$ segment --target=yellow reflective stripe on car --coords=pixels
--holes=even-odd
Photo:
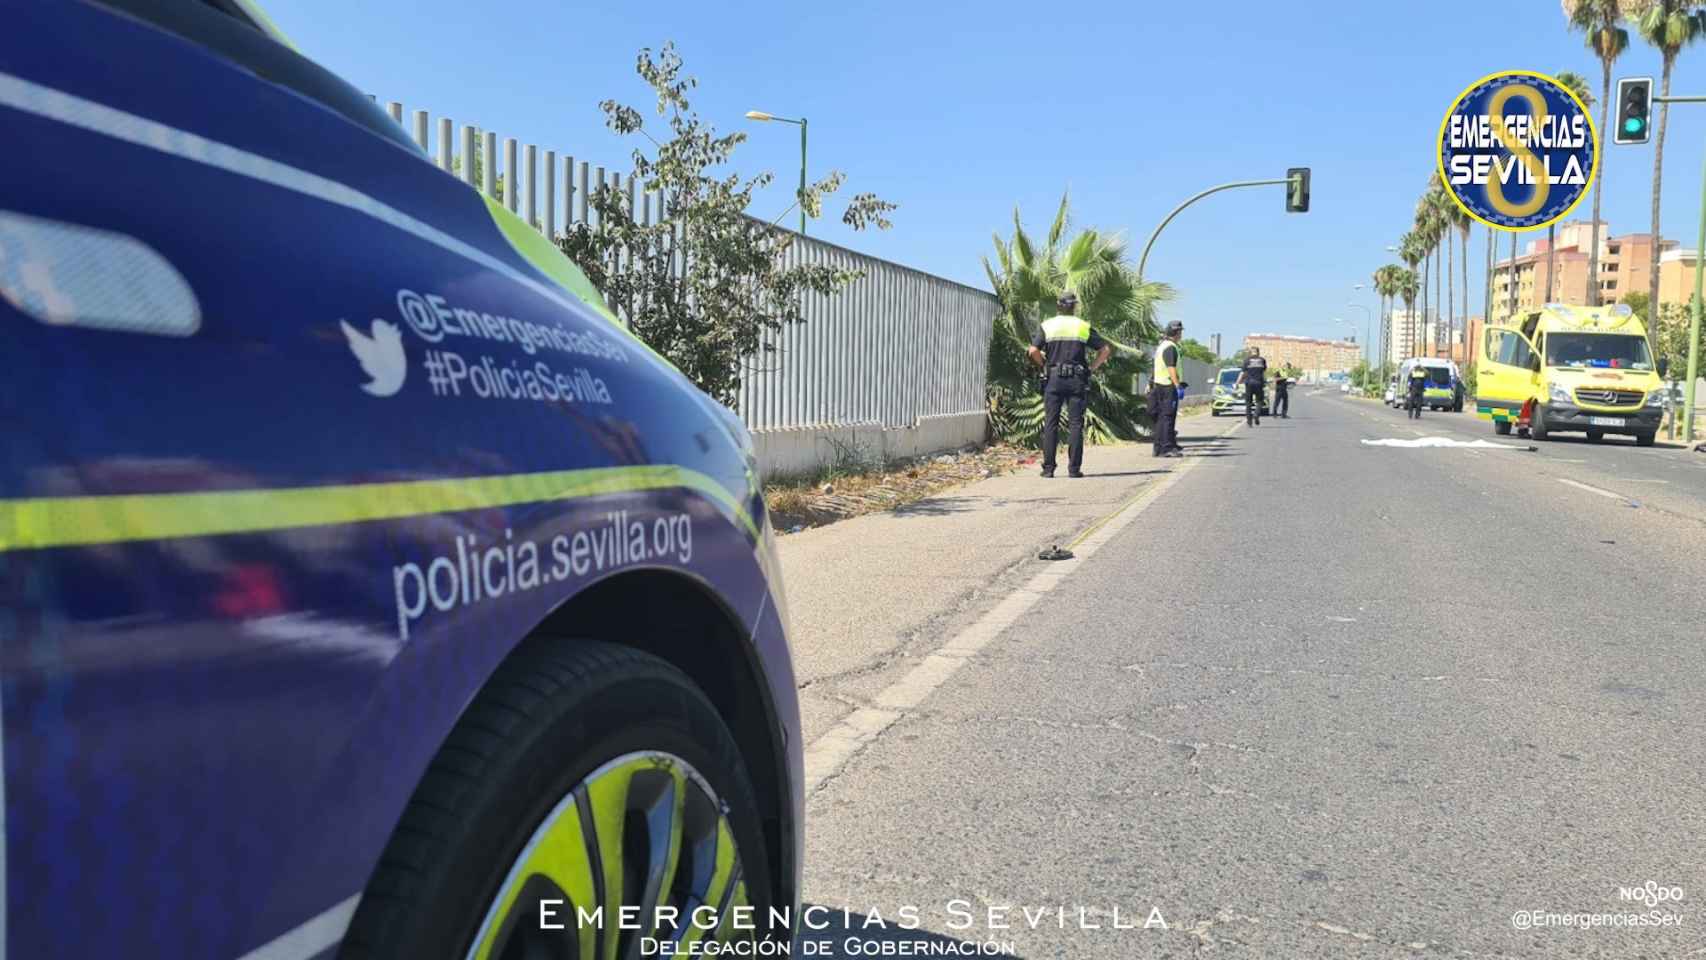
[[[234,0],[235,4],[257,24],[266,33],[274,40],[293,50],[298,50],[287,36],[283,33],[255,0]]]
[[[593,308],[606,318],[620,325],[620,321],[604,302],[599,292],[581,270],[548,239],[497,200],[481,194],[488,211],[504,237],[521,256],[574,296]]]
[[[601,294],[580,268],[549,240],[500,202],[483,194],[481,198],[501,233],[515,251],[567,292],[593,309],[650,354],[671,367],[676,366],[635,334],[605,303]]]
[[[672,488],[695,491],[721,504],[755,540],[760,532],[744,506],[724,487],[708,475],[670,465],[585,469],[469,478],[274,489],[0,500],[0,552],[58,547],[271,531],[391,519]]]

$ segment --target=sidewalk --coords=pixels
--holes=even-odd
[[[1053,544],[1066,545],[1088,526],[1112,513],[1180,460],[1153,460],[1147,442],[1087,448],[1083,480],[1066,478],[1064,458],[1057,479],[1042,479],[1035,468],[982,480],[891,512],[865,516],[778,538],[778,549],[788,601],[806,742],[810,743],[907,666],[909,655],[938,645],[952,624],[1005,595],[1004,573],[1042,563],[1035,555]],[[1206,443],[1227,428],[1211,420],[1194,418],[1180,430],[1189,455],[1214,456]],[[1133,571],[1133,590],[1141,588]]]

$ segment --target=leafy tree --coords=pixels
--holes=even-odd
[[[1597,57],[1602,67],[1601,103],[1609,105],[1613,64],[1628,47],[1629,34],[1621,25],[1625,18],[1640,12],[1646,5],[1645,0],[1562,0],[1562,8],[1570,28],[1583,34],[1587,46]],[[1602,152],[1600,174],[1593,179],[1593,205],[1588,268],[1589,286],[1586,304],[1596,307],[1601,302],[1598,276],[1601,202],[1601,187],[1604,181],[1606,157]],[[1601,111],[1598,136],[1604,150],[1607,118],[1612,111],[1608,108]]]
[[[1631,291],[1622,297],[1619,302],[1630,306],[1634,314],[1645,322],[1649,319],[1648,311],[1650,303],[1648,293],[1644,291]]]
[[[1025,229],[1016,208],[1011,239],[994,236],[995,262],[983,261],[990,282],[1002,305],[991,340],[988,369],[988,396],[992,423],[997,433],[1012,442],[1032,442],[1040,435],[1044,411],[1038,369],[1025,352],[1042,321],[1055,314],[1058,295],[1070,291],[1079,298],[1078,313],[1116,346],[1104,373],[1091,379],[1084,434],[1093,443],[1138,437],[1144,402],[1135,389],[1136,375],[1150,367],[1144,344],[1154,344],[1161,336],[1155,322],[1155,307],[1173,296],[1166,284],[1140,281],[1129,263],[1123,239],[1084,228],[1068,241],[1069,198],[1064,196],[1041,245]]]
[[[1677,58],[1683,48],[1693,43],[1706,33],[1706,14],[1692,9],[1697,4],[1680,0],[1653,0],[1637,21],[1638,31],[1644,40],[1661,52],[1661,97],[1669,97],[1672,72]],[[1668,102],[1660,104],[1656,135],[1654,139],[1654,162],[1651,193],[1651,225],[1656,261],[1660,232],[1660,206],[1663,156],[1668,122]],[[1650,301],[1657,301],[1659,296],[1659,273],[1656,262],[1651,272],[1648,296]]]
[[[741,384],[742,361],[773,348],[769,341],[783,327],[801,322],[810,298],[837,294],[862,275],[859,271],[812,264],[788,266],[784,261],[795,235],[746,214],[754,192],[772,181],[769,171],[748,178],[736,173],[722,174],[745,134],[721,134],[700,118],[687,99],[697,80],[682,75],[683,61],[669,42],[654,57],[650,48],[639,51],[635,70],[656,97],[654,114],[665,119],[667,139],[653,137],[640,110],[607,99],[600,104],[608,127],[620,136],[643,136],[653,148],[632,151],[633,177],[649,192],[660,192],[668,199],[668,216],[643,225],[623,192],[604,183],[588,193],[589,208],[597,212],[597,224],[574,223],[558,241],[564,252],[578,263],[614,309],[625,312],[632,331],[714,398],[731,403]],[[886,215],[896,207],[868,193],[852,197],[841,220],[854,229],[890,227]],[[845,175],[833,171],[797,196],[812,216],[821,210],[823,198],[840,188]]]
[[[1191,338],[1183,338],[1179,344],[1180,353],[1184,356],[1212,365],[1218,363],[1219,358],[1211,348]]]
[[[1658,358],[1669,358],[1669,378],[1681,380],[1687,377],[1688,337],[1691,325],[1692,298],[1690,304],[1662,303],[1659,310],[1659,321],[1656,327],[1650,329],[1651,339]],[[1706,325],[1702,326],[1700,357],[1706,358]]]

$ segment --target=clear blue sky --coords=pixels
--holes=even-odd
[[[900,204],[892,231],[855,234],[831,219],[814,223],[814,233],[863,251],[981,287],[991,231],[1008,232],[1015,206],[1039,232],[1068,188],[1077,223],[1126,232],[1135,257],[1156,222],[1183,197],[1220,181],[1281,176],[1289,165],[1313,167],[1312,212],[1287,216],[1278,188],[1217,194],[1181,215],[1158,242],[1147,272],[1180,290],[1162,316],[1184,320],[1192,337],[1223,333],[1227,352],[1250,330],[1325,336],[1344,330],[1330,318],[1363,319],[1364,312],[1345,305],[1410,223],[1415,199],[1426,185],[1442,113],[1468,83],[1501,69],[1576,70],[1598,86],[1599,64],[1565,25],[1557,0],[1490,0],[1468,17],[1431,15],[1419,4],[1321,0],[1308,4],[1083,2],[1060,8],[1031,3],[869,0],[849,5],[747,0],[684,4],[514,0],[490,5],[434,0],[267,0],[268,12],[304,51],[374,95],[617,167],[631,149],[604,128],[597,103],[610,96],[644,108],[647,92],[632,71],[636,50],[674,40],[700,84],[695,104],[707,119],[752,135],[735,158],[742,171],[773,170],[781,183],[757,201],[755,214],[779,213],[789,202],[799,163],[796,128],[743,120],[748,108],[811,119],[811,172],[845,171],[847,192],[870,190]],[[1692,247],[1697,227],[1706,105],[1674,108],[1666,152],[1664,232]],[[1652,147],[1606,147],[1603,215],[1617,233],[1648,230]],[[1672,92],[1706,94],[1706,45],[1680,58]],[[1636,38],[1613,75],[1658,74],[1658,56]],[[1472,266],[1485,254],[1483,227],[1471,237]],[[1465,32],[1469,22],[1505,25],[1499,32]]]

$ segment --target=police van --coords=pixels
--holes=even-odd
[[[248,0],[38,0],[9,6],[0,44],[0,336],[7,364],[0,388],[0,797],[1,955],[16,958],[354,958],[632,956],[641,937],[674,954],[755,937],[784,941],[799,891],[803,776],[799,718],[782,591],[750,439],[739,421],[619,325],[584,276],[536,231],[434,165],[370,99],[298,53]],[[744,906],[756,923],[728,922]]]
[[[1400,409],[1407,408],[1412,370],[1419,366],[1424,372],[1423,405],[1429,409],[1461,412],[1463,403],[1463,393],[1459,371],[1454,361],[1436,358],[1411,358],[1402,362],[1394,384],[1392,405]]]

